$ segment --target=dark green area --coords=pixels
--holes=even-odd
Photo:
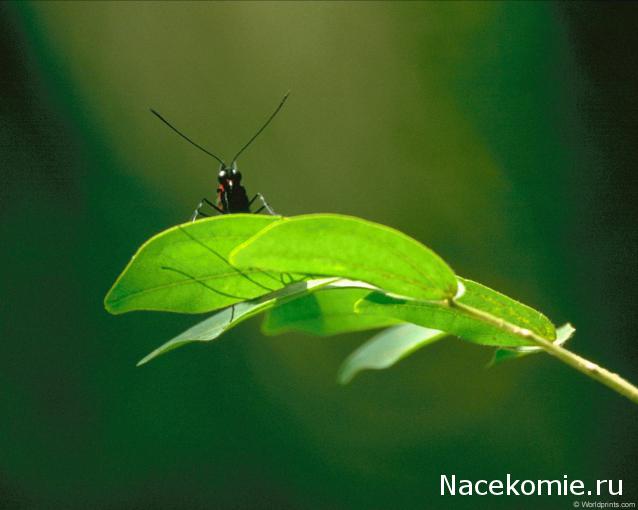
[[[293,92],[282,114],[239,161],[249,192],[261,191],[278,212],[288,215],[316,212],[352,214],[395,227],[430,246],[460,273],[542,310],[558,324],[569,320],[579,328],[569,347],[636,382],[636,228],[638,72],[635,4],[485,3],[38,3],[5,3],[0,6],[0,234],[2,241],[0,328],[0,508],[567,508],[572,498],[438,498],[440,474],[449,472],[468,478],[540,478],[625,479],[626,501],[638,500],[635,478],[638,431],[634,405],[543,354],[484,370],[491,350],[453,340],[434,343],[387,371],[363,373],[345,388],[334,381],[338,365],[370,333],[324,338],[295,334],[264,338],[253,320],[209,345],[186,347],[138,369],[134,363],[165,340],[192,325],[198,318],[148,312],[112,317],[103,310],[102,297],[142,240],[187,219],[202,195],[213,196],[217,163],[183,142],[147,112],[152,106],[201,143],[227,156],[237,150],[289,89]]]

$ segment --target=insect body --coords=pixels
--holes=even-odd
[[[262,204],[254,213],[258,213],[265,209],[270,214],[275,214],[261,193],[257,193],[249,200],[245,187],[241,184],[242,175],[237,166],[237,160],[241,153],[255,140],[274,118],[283,106],[290,93],[286,93],[279,105],[257,132],[252,137],[237,153],[233,158],[231,164],[227,165],[222,159],[193,141],[176,128],[157,112],[151,108],[152,113],[180,136],[205,153],[217,160],[220,164],[218,175],[217,197],[216,204],[206,198],[202,198],[192,215],[191,220],[195,221],[199,216],[206,217],[211,216],[201,210],[205,204],[221,214],[240,213],[251,213],[251,206],[258,199]]]

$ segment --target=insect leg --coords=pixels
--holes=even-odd
[[[207,217],[211,216],[201,212],[201,208],[206,204],[215,209],[219,214],[224,214],[224,211],[218,207],[206,198],[202,198],[198,205],[194,211],[191,217],[191,222],[193,222],[200,216]]]
[[[215,288],[203,281],[179,269],[168,266],[161,266],[161,270],[171,271],[186,277],[187,278],[213,292],[222,296],[243,301],[247,301],[251,299],[243,296],[238,296],[233,294],[227,293]]]
[[[256,214],[260,212],[265,209],[270,215],[277,215],[277,214],[271,207],[267,202],[261,193],[257,193],[249,202],[249,207],[257,198],[261,201],[262,205],[255,213]]]
[[[223,256],[211,247],[204,243],[188,232],[182,228],[178,227],[182,233],[198,244],[203,248],[211,253],[217,257],[240,276],[255,285],[271,293],[274,289],[266,286],[255,280],[234,266]],[[262,274],[268,274],[267,272]]]

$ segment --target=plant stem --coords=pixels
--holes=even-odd
[[[475,318],[495,326],[507,332],[526,339],[540,347],[553,356],[591,378],[603,384],[634,402],[638,404],[638,388],[617,374],[610,371],[540,336],[529,330],[515,325],[452,299],[447,301],[448,306],[456,308]]]

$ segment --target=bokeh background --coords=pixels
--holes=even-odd
[[[491,350],[452,339],[421,351],[389,371],[365,373],[344,389],[334,382],[339,362],[370,334],[317,338],[293,333],[268,339],[259,333],[259,320],[249,321],[211,345],[184,348],[138,369],[135,361],[200,318],[149,312],[110,317],[101,307],[104,294],[137,247],[152,234],[188,218],[199,198],[214,195],[216,163],[179,139],[147,111],[153,106],[199,142],[229,157],[250,136],[289,88],[293,93],[283,112],[239,162],[249,191],[261,191],[281,213],[336,212],[356,215],[400,228],[438,251],[461,275],[478,280],[544,311],[558,324],[571,320],[579,330],[570,347],[637,382],[636,309],[638,248],[636,222],[638,111],[638,3],[309,3],[7,2],[0,4],[0,337],[0,508],[219,508],[223,509],[568,508],[573,498],[439,498],[440,474],[471,478],[539,478],[624,479],[624,501],[637,501],[638,414],[635,405],[545,355],[484,370]]]

